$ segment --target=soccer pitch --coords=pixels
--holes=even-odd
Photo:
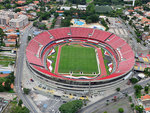
[[[62,45],[61,51],[59,65],[58,72],[61,73],[66,73],[73,72],[75,74],[80,74],[78,73],[83,72],[85,74],[93,74],[93,72],[96,72],[96,75],[99,71],[98,70],[98,66],[96,56],[95,48],[91,47],[83,47],[79,45],[64,45],[63,47]]]

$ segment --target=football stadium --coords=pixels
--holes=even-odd
[[[132,71],[135,61],[134,57],[134,53],[131,47],[127,44],[125,40],[119,37],[112,33],[96,29],[89,28],[73,27],[68,27],[64,28],[59,28],[45,31],[40,34],[32,39],[29,43],[26,49],[26,59],[28,68],[32,71],[37,78],[49,86],[58,90],[72,94],[85,95],[97,93],[118,87],[118,85],[122,84],[127,82],[128,78],[132,75]]]

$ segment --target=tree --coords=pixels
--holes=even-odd
[[[38,25],[38,28],[43,30],[47,30],[47,28],[45,24],[40,24],[42,25]]]
[[[71,101],[61,105],[59,109],[60,112],[63,113],[76,113],[78,110],[79,109],[83,106],[83,102],[80,100],[73,100],[75,101]]]
[[[28,36],[28,41],[32,40],[31,39],[31,36]]]
[[[149,26],[145,26],[144,29],[144,31],[149,31]]]
[[[132,102],[132,98],[133,97],[129,96],[129,102]]]
[[[141,96],[141,92],[142,86],[140,85],[136,85],[134,86],[135,92],[135,94],[137,98],[140,98]]]
[[[131,19],[129,22],[129,25],[133,25],[131,24],[133,23]]]
[[[0,41],[1,39],[0,44],[3,45],[3,40],[5,35],[6,37],[6,35],[0,27]]]
[[[30,113],[29,109],[25,107],[17,106],[17,104],[14,104],[11,108],[9,112],[10,113]]]
[[[133,110],[134,107],[134,103],[133,103],[130,105]]]
[[[116,92],[117,90],[119,93],[120,89],[121,88],[116,88]]]
[[[145,75],[150,76],[150,68],[148,66],[146,69],[145,67],[144,73]]]
[[[5,5],[6,9],[10,9],[11,7],[12,6],[8,3]]]
[[[62,27],[69,27],[71,25],[70,20],[71,19],[62,19],[61,24]]]
[[[12,82],[10,83],[14,83],[15,78],[14,73],[15,72],[11,72],[7,78],[8,79]]]
[[[34,21],[33,24],[34,27],[37,27],[38,22],[36,21]]]
[[[124,109],[122,108],[120,108],[118,109],[119,113],[123,113],[124,111]]]
[[[5,81],[4,88],[4,89],[8,91],[11,90],[11,81],[12,80],[8,79]]]
[[[90,23],[95,23],[99,21],[99,19],[98,15],[94,14],[91,15],[86,18],[86,23],[92,22]]]
[[[3,87],[2,83],[0,83],[0,92],[3,92],[4,90],[4,85]]]
[[[16,13],[21,11],[21,9],[17,8],[17,10],[16,8],[14,12]]]
[[[144,108],[142,108],[144,107],[140,105],[136,105],[135,108],[135,110],[139,113],[143,113]]]
[[[107,111],[104,111],[104,113],[107,113]]]
[[[22,107],[23,102],[22,101],[20,98],[18,105],[18,106]]]
[[[132,84],[134,84],[138,82],[138,79],[134,78],[131,78],[130,80]]]
[[[23,88],[24,94],[29,94],[30,90],[31,89],[25,88]]]
[[[149,92],[149,86],[145,86],[144,89],[145,93],[148,94]]]

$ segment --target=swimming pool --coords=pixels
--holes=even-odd
[[[105,31],[105,28],[101,26],[95,25],[93,25],[92,28],[97,29],[99,29]]]
[[[0,71],[0,73],[7,74],[11,73],[11,71]]]
[[[84,23],[84,22],[77,20],[79,19],[74,19],[74,24],[81,25],[85,24]]]

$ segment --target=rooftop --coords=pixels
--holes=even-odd
[[[146,96],[141,96],[141,100],[143,101],[148,100],[150,100],[150,95],[144,95]]]

